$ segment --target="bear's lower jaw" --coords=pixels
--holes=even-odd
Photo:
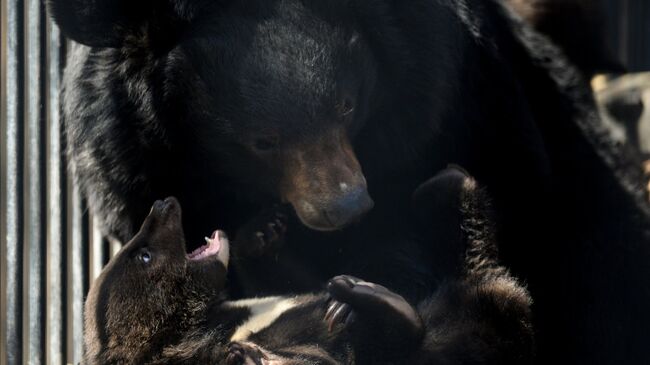
[[[365,189],[353,195],[335,201],[325,207],[320,208],[304,200],[298,201],[297,204],[292,204],[297,216],[304,225],[311,229],[324,232],[341,230],[350,225],[359,221],[374,207],[374,203]]]
[[[309,216],[303,216],[300,211],[296,211],[296,214],[300,220],[302,224],[311,229],[316,231],[327,232],[332,232],[342,230],[352,224],[356,223],[362,219],[363,215],[358,216],[354,219],[344,222],[339,221],[337,222],[328,215],[327,212],[323,212],[322,216],[317,217],[308,215]]]

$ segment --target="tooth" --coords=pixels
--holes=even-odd
[[[208,243],[209,245],[210,241],[210,238],[208,237],[204,237],[204,238],[207,244]]]

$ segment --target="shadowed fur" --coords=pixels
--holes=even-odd
[[[510,6],[524,19],[540,32],[550,37],[567,55],[569,59],[589,77],[593,76],[597,73],[623,73],[625,69],[620,60],[617,59],[607,43],[606,35],[607,31],[602,10],[603,2],[599,0],[507,0]]]

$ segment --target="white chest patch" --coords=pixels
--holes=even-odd
[[[228,302],[226,306],[237,308],[248,308],[251,313],[250,317],[240,326],[237,329],[229,341],[244,341],[253,333],[257,332],[267,327],[271,324],[283,313],[288,310],[297,306],[298,302],[296,298],[280,297],[267,297],[265,298],[257,298]]]

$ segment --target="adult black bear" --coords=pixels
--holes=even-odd
[[[410,364],[489,363],[504,365],[530,363],[532,353],[532,333],[530,325],[530,300],[527,293],[497,261],[493,221],[489,209],[489,202],[474,180],[453,169],[442,172],[418,189],[415,200],[418,217],[428,227],[431,223],[444,224],[455,238],[449,241],[446,250],[455,253],[462,266],[443,289],[414,308],[401,297],[381,286],[348,276],[339,276],[329,281],[326,292],[228,301],[225,292],[230,243],[222,231],[215,231],[205,245],[186,255],[180,205],[171,197],[155,203],[138,233],[107,266],[91,288],[85,307],[85,364],[161,364],[294,365]],[[487,321],[477,328],[476,317]]]
[[[300,292],[317,288],[330,277],[344,272],[387,286],[414,302],[431,294],[448,275],[451,260],[408,234],[413,222],[408,200],[415,187],[451,162],[463,165],[492,193],[503,228],[499,241],[502,257],[513,271],[527,280],[534,297],[541,362],[638,363],[647,360],[645,334],[650,325],[649,246],[645,231],[648,221],[638,161],[609,140],[596,115],[587,85],[559,52],[524,25],[510,20],[500,1],[480,0],[318,0],[162,1],[152,2],[52,0],[49,6],[65,34],[87,46],[73,45],[66,70],[63,108],[71,169],[106,233],[128,241],[156,198],[177,195],[187,212],[184,223],[190,242],[198,242],[198,234],[219,225],[236,234],[236,250],[259,254],[258,232],[264,244],[275,238],[279,216],[267,207],[279,202],[290,202],[297,214],[290,216],[284,246],[270,248],[277,261],[249,256],[239,258],[236,289],[245,294]]]

